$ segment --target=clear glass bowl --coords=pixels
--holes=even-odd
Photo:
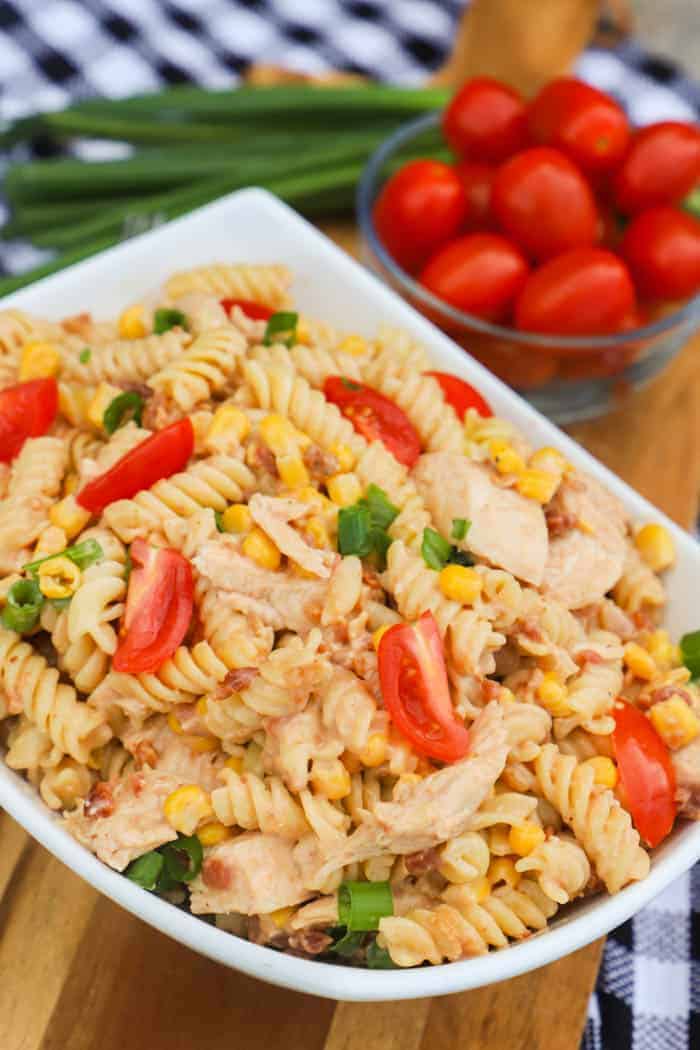
[[[407,161],[421,155],[435,155],[441,113],[437,112],[419,117],[397,130],[373,153],[365,168],[357,192],[357,216],[363,239],[364,261],[383,279],[467,351],[525,397],[540,411],[560,424],[590,418],[618,406],[627,394],[655,377],[678,352],[700,326],[700,294],[682,304],[668,304],[654,312],[652,322],[643,327],[608,336],[565,337],[528,333],[490,323],[446,304],[418,283],[393,260],[377,236],[372,217],[373,204],[387,176]]]

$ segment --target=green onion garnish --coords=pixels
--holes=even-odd
[[[203,850],[201,842],[196,835],[186,836],[179,834],[177,840],[161,847],[165,865],[165,873],[175,882],[190,882],[198,875],[201,869],[203,858]]]
[[[97,562],[104,557],[104,552],[100,544],[95,539],[89,539],[69,547],[58,553],[45,557],[24,565],[23,569],[35,575],[38,567],[46,562],[59,557],[67,557],[82,570]]]
[[[366,949],[366,961],[368,969],[393,969],[397,966],[392,960],[387,950],[378,946],[374,938]]]
[[[84,348],[79,355],[79,360],[81,364],[86,364],[90,362],[92,351],[90,348]]]
[[[298,314],[294,312],[278,312],[271,315],[267,323],[263,339],[263,344],[269,346],[278,342],[291,347],[296,340],[296,332],[298,321]]]
[[[469,520],[462,518],[455,518],[452,522],[452,527],[451,538],[459,542],[464,539],[471,525]]]
[[[131,417],[140,427],[142,421],[143,399],[136,391],[125,391],[114,398],[103,412],[103,426],[107,433],[111,435],[126,421],[125,417]]]
[[[223,512],[215,511],[214,514],[216,526],[217,530],[222,533],[226,531],[225,530],[223,524]]]
[[[438,571],[442,569],[447,563],[451,552],[451,545],[435,529],[424,527],[421,551],[424,561],[428,567]]]
[[[36,580],[32,579],[19,579],[11,586],[6,597],[6,604],[2,614],[2,624],[9,630],[24,633],[33,629],[39,620],[40,611],[44,601],[44,597]]]
[[[175,327],[180,327],[187,330],[187,319],[184,313],[176,309],[160,308],[155,311],[154,316],[153,330],[155,334],[161,334]]]
[[[361,502],[366,504],[369,508],[372,518],[372,524],[384,530],[388,529],[400,511],[389,500],[385,492],[379,487],[373,483],[368,486],[364,499]]]
[[[164,859],[161,853],[155,851],[151,851],[134,860],[125,870],[125,876],[146,890],[153,891],[156,887],[164,866]]]
[[[341,508],[338,513],[338,550],[343,555],[356,555],[360,557],[367,557],[373,550],[373,539],[371,535],[372,525],[371,513],[368,506],[359,503],[352,506]]]
[[[360,882],[348,881],[341,883],[338,892],[338,911],[340,923],[347,927],[348,931],[366,931],[378,929],[380,917],[393,915],[393,895],[389,882]]]
[[[475,563],[473,556],[468,552],[463,551],[455,546],[451,546],[450,553],[448,560],[448,564],[455,564],[467,567],[473,566]]]
[[[700,677],[700,630],[684,634],[680,641],[680,647],[683,663],[690,672],[693,679]]]
[[[339,928],[340,935],[330,947],[331,951],[345,957],[352,956],[361,946],[365,933],[361,931],[348,932],[343,926]]]

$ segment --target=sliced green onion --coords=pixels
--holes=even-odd
[[[44,563],[59,557],[67,557],[82,570],[97,562],[104,557],[104,551],[100,544],[94,539],[89,539],[69,547],[60,552],[45,557],[24,565],[23,569],[35,575],[38,567]]]
[[[187,319],[184,313],[176,309],[160,308],[155,311],[154,316],[153,330],[155,334],[161,334],[175,327],[180,327],[187,330]]]
[[[40,611],[44,601],[44,597],[36,580],[32,579],[19,579],[11,586],[6,597],[6,604],[2,614],[2,624],[9,630],[24,633],[33,629],[39,620]]]
[[[385,492],[378,486],[372,483],[368,487],[364,498],[361,502],[368,506],[372,517],[372,525],[384,530],[388,529],[400,511],[389,500]]]
[[[216,527],[219,532],[225,532],[223,521],[223,512],[215,511],[214,514],[215,519]]]
[[[338,954],[344,957],[350,957],[360,948],[365,935],[363,931],[348,932],[344,926],[340,928],[341,935],[330,947],[330,951]]]
[[[397,968],[388,951],[377,944],[376,939],[373,939],[366,949],[366,961],[368,969],[392,969]]]
[[[471,525],[469,520],[462,518],[455,518],[452,522],[451,538],[457,541],[460,541],[464,539]]]
[[[455,564],[467,567],[473,566],[475,563],[473,556],[468,552],[464,551],[453,545],[450,549],[450,553],[446,563],[451,564]]]
[[[339,509],[338,517],[338,550],[343,555],[356,555],[360,557],[367,557],[373,550],[373,540],[371,535],[372,521],[369,507],[359,503],[352,506]]]
[[[107,433],[111,435],[125,422],[125,417],[130,416],[139,427],[141,423],[144,403],[140,394],[135,391],[125,391],[114,398],[103,412],[103,426]]]
[[[80,352],[79,357],[79,361],[81,364],[85,364],[89,363],[92,354],[92,350],[86,347]]]
[[[680,647],[683,663],[690,672],[693,679],[700,677],[700,630],[684,634],[680,641]]]
[[[368,931],[378,929],[380,917],[393,915],[393,897],[390,882],[360,882],[348,881],[341,883],[338,892],[338,913],[341,924],[346,926],[349,931]]]
[[[296,332],[298,321],[298,314],[294,312],[276,312],[268,320],[263,339],[263,344],[268,346],[277,343],[281,343],[288,346],[292,346],[296,340]]]
[[[342,385],[347,389],[356,392],[361,390],[362,386],[354,381],[350,380],[345,377],[340,377]]]
[[[185,836],[179,833],[177,841],[164,845],[161,849],[165,864],[165,872],[174,883],[190,882],[198,875],[201,870],[203,858],[203,848],[198,836]]]
[[[435,530],[431,528],[424,528],[421,550],[424,561],[428,567],[438,571],[442,569],[447,563],[451,553],[451,545]]]
[[[370,532],[370,540],[372,547],[372,553],[377,571],[383,571],[386,566],[386,558],[389,547],[392,543],[392,539],[385,530],[372,525]]]
[[[164,866],[164,858],[158,851],[151,851],[134,860],[127,868],[125,872],[126,877],[133,881],[146,890],[154,891]]]

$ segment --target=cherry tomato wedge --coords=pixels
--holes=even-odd
[[[419,753],[448,762],[454,762],[464,757],[469,751],[469,734],[465,726],[456,719],[450,696],[443,647],[436,622],[431,612],[424,612],[415,624],[401,623],[390,627],[381,638],[378,650],[378,664],[382,694],[392,722]]]
[[[492,321],[505,320],[528,275],[529,267],[525,257],[516,246],[499,234],[485,232],[468,234],[446,244],[435,253],[420,274],[420,283],[437,296],[458,309]]]
[[[527,140],[526,108],[521,96],[512,87],[484,75],[467,81],[454,97],[444,113],[442,124],[444,136],[451,149],[459,156],[466,156],[483,161],[498,163],[510,156],[525,145]]]
[[[623,110],[614,99],[581,80],[571,77],[563,77],[551,81],[543,87],[528,107],[528,128],[533,142],[558,148],[568,155],[584,172],[593,175],[610,170],[620,162],[628,146],[630,135],[629,123]]]
[[[189,627],[193,610],[193,575],[190,562],[174,549],[150,547],[143,539],[135,539],[131,545],[130,552],[133,566],[129,579],[125,614],[120,640],[113,657],[114,670],[135,674],[155,672],[178,649]]]
[[[393,401],[374,389],[339,376],[328,376],[324,384],[324,393],[327,400],[337,405],[344,416],[351,421],[356,431],[369,441],[380,440],[399,462],[410,468],[415,464],[421,453],[420,437],[406,414]]]
[[[99,513],[109,504],[117,500],[130,498],[143,489],[149,488],[161,479],[171,476],[184,468],[193,452],[194,444],[194,433],[190,419],[185,418],[153,434],[115,463],[110,469],[87,484],[76,496],[77,502],[92,513]]]
[[[646,126],[637,132],[621,165],[615,174],[614,187],[615,204],[625,214],[635,213],[649,207],[677,202],[687,195],[700,180],[700,128],[680,122],[668,121]]]
[[[58,406],[58,389],[54,377],[27,381],[0,391],[0,462],[10,462],[20,451],[26,439],[41,436],[49,429],[55,418]]]
[[[468,409],[473,408],[482,418],[491,417],[493,413],[489,405],[479,392],[465,381],[454,375],[435,371],[425,373],[435,378],[439,383],[446,401],[451,405],[461,420],[463,420]]]
[[[463,225],[465,229],[484,229],[489,225],[490,215],[491,191],[496,169],[488,165],[469,160],[462,160],[455,166],[455,170],[465,190],[467,201],[467,214]]]
[[[620,250],[629,266],[641,296],[651,299],[686,299],[700,290],[700,222],[691,215],[676,208],[668,206],[649,209],[635,216],[625,232]]]
[[[613,745],[626,805],[643,840],[652,848],[659,844],[671,831],[677,811],[675,800],[675,776],[669,751],[649,720],[642,712],[627,702],[620,702],[614,710],[615,728],[613,735]]]
[[[250,318],[254,320],[267,320],[273,315],[274,310],[263,304],[253,300],[229,298],[220,299],[220,304],[229,316],[234,307],[238,307]]]

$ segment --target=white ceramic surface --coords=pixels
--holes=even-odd
[[[371,334],[381,322],[403,327],[428,347],[438,367],[463,375],[481,390],[498,414],[512,419],[536,445],[559,445],[570,460],[597,476],[622,499],[634,519],[664,520],[676,539],[678,564],[667,580],[670,596],[667,624],[676,635],[699,626],[700,546],[463,352],[413,309],[286,206],[264,191],[253,189],[236,192],[185,217],[114,248],[4,299],[0,307],[16,306],[53,318],[90,309],[97,317],[111,316],[158,284],[174,270],[215,261],[284,262],[295,272],[294,297],[302,309],[343,327]],[[457,963],[414,970],[369,971],[298,959],[236,938],[161,901],[102,864],[67,834],[19,776],[0,763],[0,804],[38,840],[72,870],[116,902],[171,937],[222,963],[275,984],[326,997],[349,1000],[387,1000],[439,995],[501,981],[550,962],[593,941],[628,918],[700,857],[700,825],[681,825],[655,854],[650,877],[612,897],[601,895],[576,904],[543,933],[507,949]]]

